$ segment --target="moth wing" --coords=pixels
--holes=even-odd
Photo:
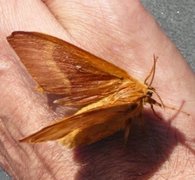
[[[88,144],[94,142],[112,134],[125,127],[125,123],[127,119],[135,116],[137,104],[133,103],[134,104],[128,104],[106,107],[102,107],[89,111],[66,118],[54,124],[44,128],[41,130],[21,140],[21,142],[37,143],[45,141],[61,139],[61,142],[69,146],[76,146],[82,144]]]
[[[112,93],[117,91],[122,82],[121,79],[130,78],[126,72],[106,61],[93,55],[88,52],[60,39],[47,35],[41,33],[31,32],[13,32],[7,39],[9,43],[14,49],[29,72],[42,89],[49,94],[65,95],[64,96],[59,103],[67,105],[73,105],[77,103],[77,105],[85,105],[96,101]]]

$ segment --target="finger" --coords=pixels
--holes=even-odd
[[[118,1],[117,0],[111,1],[107,1],[105,4],[105,1],[94,1],[91,4],[90,1],[76,1],[78,0],[69,1],[53,0],[55,1],[44,0],[43,2],[47,5],[50,10],[62,26],[67,30],[70,35],[78,44],[91,52],[108,60],[119,60],[120,65],[123,54],[122,52],[127,50],[130,51],[129,42],[132,36],[135,32],[137,27],[132,16],[134,13],[132,9],[135,11],[140,10],[140,2],[135,1],[130,4],[128,0]],[[133,26],[130,25],[133,24]]]
[[[66,40],[70,40],[66,32],[61,26],[55,18],[48,9],[46,5],[40,1],[35,1],[31,0],[25,1],[0,0],[1,7],[1,11],[0,16],[1,22],[0,20],[0,25],[1,29],[0,34],[1,37],[5,37],[11,34],[11,32],[18,30],[27,31],[37,31],[46,33],[57,36],[61,38]]]

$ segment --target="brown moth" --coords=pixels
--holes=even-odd
[[[59,140],[64,144],[71,147],[92,143],[111,135],[121,129],[125,129],[125,140],[127,140],[132,120],[142,120],[142,113],[144,105],[149,103],[154,113],[153,105],[161,106],[163,105],[162,101],[152,86],[153,79],[155,74],[156,60],[157,59],[154,55],[154,64],[148,76],[143,83],[128,75],[125,71],[106,61],[93,55],[88,52],[60,39],[45,34],[34,32],[23,32],[18,31],[11,34],[7,39],[9,43],[15,51],[29,72],[42,90],[47,94],[63,95],[62,99],[57,99],[53,102],[62,105],[76,107],[79,109],[76,113],[68,117],[62,119],[21,140],[23,142],[35,143],[52,140]],[[156,93],[161,102],[159,103],[152,98],[153,93]]]

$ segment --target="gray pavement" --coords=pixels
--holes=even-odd
[[[195,72],[195,0],[141,0],[142,2],[149,11],[154,15],[156,19],[169,37],[176,45],[193,69]]]

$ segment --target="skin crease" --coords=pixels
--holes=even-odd
[[[0,146],[0,165],[15,179],[123,179],[193,179],[195,176],[194,172],[195,156],[193,148],[195,136],[195,115],[193,109],[195,105],[195,79],[192,71],[174,45],[165,35],[148,12],[143,7],[139,1],[129,0],[102,0],[94,1],[82,0],[61,1],[63,0],[41,1],[28,0],[26,1],[0,0],[0,79]],[[34,83],[5,39],[12,32],[17,30],[42,32],[59,37],[85,49],[111,62],[124,69],[131,75],[143,81],[152,66],[153,61],[152,57],[154,53],[159,57],[155,78],[153,85],[160,95],[166,105],[179,108],[191,114],[191,117],[171,110],[156,110],[161,112],[162,120],[155,118],[150,111],[144,112],[144,133],[136,124],[131,133],[128,144],[124,147],[123,134],[119,133],[94,144],[72,150],[62,146],[56,142],[50,142],[32,145],[18,142],[18,139],[30,134],[47,125],[58,116],[48,105],[46,97],[42,94],[36,93]]]

